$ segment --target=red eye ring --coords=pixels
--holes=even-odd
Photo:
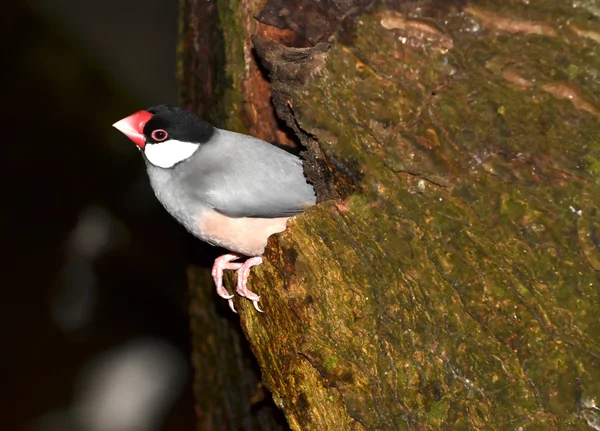
[[[157,129],[153,131],[152,130],[151,136],[153,140],[157,142],[161,142],[167,139],[168,138],[168,134],[165,130],[161,129]]]

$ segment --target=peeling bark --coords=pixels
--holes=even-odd
[[[366,7],[358,2],[329,22],[331,38],[311,37],[291,26],[299,37],[276,38],[249,17],[262,12],[263,2],[220,0],[215,3],[221,29],[209,50],[225,53],[211,68],[225,71],[227,86],[217,91],[229,96],[211,100],[221,116],[212,120],[267,139],[277,139],[276,118],[250,116],[247,109],[272,98],[265,84],[256,84],[257,57],[268,71],[274,110],[306,148],[307,174],[317,188],[320,204],[290,222],[287,231],[271,238],[263,264],[252,272],[251,289],[260,294],[265,315],[256,313],[246,300],[236,302],[242,327],[262,372],[262,379],[294,430],[365,429],[374,430],[433,429],[600,429],[600,319],[600,223],[600,76],[600,10],[593,1],[489,2],[382,2]],[[201,112],[205,86],[189,86],[191,76],[204,68],[199,60],[208,47],[193,48],[200,15],[189,12],[203,0],[185,0],[182,24],[184,104]],[[257,55],[247,56],[251,35]],[[219,83],[210,80],[211,95]]]

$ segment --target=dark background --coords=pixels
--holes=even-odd
[[[0,145],[4,148],[1,171],[3,244],[2,321],[2,411],[0,429],[132,431],[157,430],[192,430],[194,422],[189,359],[189,334],[186,307],[185,265],[202,261],[212,252],[184,232],[161,208],[150,190],[142,160],[133,144],[111,126],[117,120],[155,103],[178,103],[175,78],[178,2],[154,0],[111,0],[95,1],[65,0],[11,1],[2,5],[2,89]]]

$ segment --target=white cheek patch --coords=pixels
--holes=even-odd
[[[154,165],[163,168],[169,168],[182,161],[190,157],[198,148],[199,144],[174,140],[168,140],[163,142],[151,144],[147,143],[144,148],[144,153],[147,159]]]

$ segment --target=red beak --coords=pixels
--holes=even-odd
[[[152,116],[152,114],[144,110],[141,110],[113,124],[113,126],[127,136],[131,140],[141,149],[143,149],[145,145],[145,138],[143,134],[143,130],[145,125]]]

